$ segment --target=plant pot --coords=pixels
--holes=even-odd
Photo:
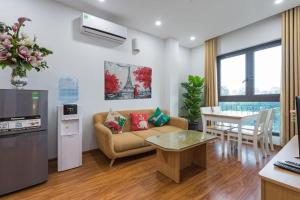
[[[199,123],[197,122],[189,122],[188,127],[189,130],[198,130],[199,128]]]
[[[12,66],[11,69],[12,67],[11,80],[11,84],[17,89],[23,89],[28,83],[28,77],[27,79],[26,71],[22,70],[22,68],[17,66]]]

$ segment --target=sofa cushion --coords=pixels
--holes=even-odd
[[[121,134],[113,134],[112,137],[114,145],[114,150],[117,152],[121,152],[132,149],[143,147],[145,146],[144,143],[144,139],[133,134],[129,132],[125,132]]]
[[[158,107],[153,115],[149,118],[149,122],[153,124],[154,124],[154,126],[158,127],[162,127],[164,125],[170,120],[170,116],[167,115],[162,112],[159,107]]]
[[[155,130],[153,128],[151,129],[140,131],[134,131],[131,133],[141,138],[145,139],[149,137],[159,135],[163,133],[159,132],[161,131]]]
[[[150,109],[148,110],[133,110],[119,111],[120,115],[121,114],[129,120],[126,123],[124,129],[123,127],[123,132],[131,132],[131,125],[132,127],[130,113],[134,112],[137,113],[145,113],[149,115],[147,116],[151,116],[154,112],[155,111]],[[151,126],[154,126],[150,124],[149,123],[151,129]]]
[[[182,131],[183,129],[175,127],[175,126],[166,125],[162,127],[156,127],[151,129],[158,131],[162,133],[166,133],[173,132]]]
[[[148,114],[144,113],[131,113],[130,115],[131,119],[131,123],[132,125],[131,130],[134,131],[146,130],[149,129],[148,116]]]
[[[110,129],[111,129],[112,133],[117,134],[122,132],[123,127],[124,127],[127,120],[126,118],[119,113],[117,112],[110,111],[108,114],[104,123],[104,125]]]
[[[125,117],[127,120],[123,129],[123,132],[130,132],[131,130],[131,126],[130,113],[134,112],[139,113],[146,113],[149,115],[147,116],[152,116],[154,112],[154,110],[152,109],[145,109],[143,110],[130,110],[118,111],[121,115]],[[101,112],[103,113],[98,113],[94,115],[93,120],[94,118],[94,124],[99,123],[104,123],[106,118],[108,114],[108,112]],[[165,110],[161,110],[166,114],[169,114],[169,112]],[[155,125],[150,124],[149,123],[151,129]]]

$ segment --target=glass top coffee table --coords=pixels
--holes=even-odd
[[[146,142],[156,147],[157,149],[157,165],[158,171],[175,181],[176,183],[180,182],[181,171],[186,168],[192,165],[196,165],[205,169],[207,164],[206,158],[207,158],[206,143],[217,138],[208,134],[203,134],[202,132],[194,131],[183,130],[183,131],[167,133],[161,135],[148,137],[146,140]]]

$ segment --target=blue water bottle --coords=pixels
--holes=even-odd
[[[79,94],[78,89],[79,91],[78,81],[77,79],[69,77],[64,77],[59,80],[59,101],[63,104],[72,104],[77,102],[79,98],[78,96]]]

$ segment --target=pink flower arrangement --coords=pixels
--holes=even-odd
[[[29,70],[34,69],[39,72],[42,69],[49,68],[44,58],[45,57],[52,53],[52,51],[40,46],[36,43],[36,38],[32,39],[25,34],[20,32],[22,27],[24,27],[26,21],[32,21],[25,17],[20,17],[17,22],[12,25],[13,26],[8,26],[0,21],[0,68],[4,69],[8,66],[17,66],[13,70],[14,75],[26,75],[26,71],[31,71]]]

